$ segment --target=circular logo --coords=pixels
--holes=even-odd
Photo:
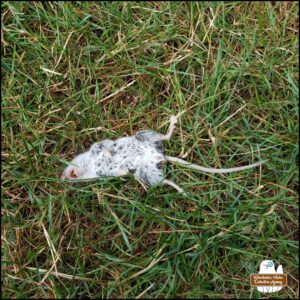
[[[272,267],[273,266],[273,262],[268,262],[268,267]]]

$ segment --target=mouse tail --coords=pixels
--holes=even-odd
[[[188,168],[193,169],[204,172],[211,173],[218,173],[216,174],[229,173],[236,172],[244,170],[253,168],[261,165],[268,161],[269,160],[264,160],[248,165],[239,167],[227,168],[219,168],[221,169],[213,168],[209,168],[193,164],[186,161],[182,159],[175,157],[169,156],[165,156],[166,160],[172,162],[187,166]]]

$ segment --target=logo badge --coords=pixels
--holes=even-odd
[[[257,287],[258,291],[265,293],[269,293],[276,292],[280,291],[283,287],[287,285],[287,275],[283,273],[283,269],[282,265],[279,265],[275,271],[275,266],[273,261],[271,260],[263,260],[260,265],[260,269],[258,274],[251,274],[250,279],[250,284],[253,286]]]

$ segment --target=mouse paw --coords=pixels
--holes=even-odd
[[[171,115],[170,119],[170,123],[174,125],[175,124],[177,123],[177,117],[173,115]]]

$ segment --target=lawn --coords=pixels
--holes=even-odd
[[[2,298],[299,298],[298,279],[298,162],[299,157],[298,136],[299,130],[298,89],[299,69],[298,2],[60,2],[1,2],[1,61],[2,83],[1,121],[2,161],[1,176],[2,214]],[[149,128],[163,133],[167,131],[170,114],[181,115],[173,136],[164,146],[166,154],[208,167],[226,168],[249,164],[264,159],[270,160],[261,167],[236,173],[217,175],[201,173],[176,164],[166,165],[167,178],[173,180],[187,192],[187,197],[166,186],[144,187],[131,176],[73,184],[60,180],[60,174],[74,155],[87,150],[96,141],[133,135],[136,131]],[[288,286],[274,294],[263,294],[250,285],[250,274],[258,273],[261,260],[272,259],[276,265],[281,264],[288,277]]]

